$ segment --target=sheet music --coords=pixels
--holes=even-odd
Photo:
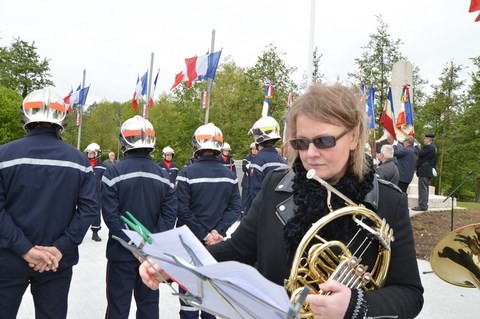
[[[210,310],[227,318],[285,318],[291,304],[285,288],[266,279],[254,267],[234,261],[217,262],[190,230],[187,225],[164,232],[150,235],[153,244],[145,244],[143,251],[149,255],[158,257],[155,261],[169,274],[188,289],[189,294],[200,299],[194,301],[198,303],[202,309]],[[180,241],[180,237],[191,249],[203,266],[196,266],[192,264],[192,258],[187,250]],[[137,246],[142,242],[141,236],[133,231],[123,230]]]

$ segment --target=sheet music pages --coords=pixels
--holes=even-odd
[[[266,279],[254,267],[234,261],[222,262],[218,263],[186,225],[164,232],[150,235],[153,244],[144,244],[143,251],[154,258],[157,263],[174,278],[188,289],[190,295],[200,297],[201,300],[195,300],[200,304],[200,308],[212,310],[226,318],[285,318],[291,305],[285,288]],[[137,247],[142,241],[141,235],[133,231],[123,230]],[[203,266],[195,266],[191,255],[185,246],[189,247]],[[181,243],[181,237],[185,245]]]

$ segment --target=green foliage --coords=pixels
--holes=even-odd
[[[0,145],[4,144],[17,139],[24,136],[25,132],[21,124],[21,115],[20,110],[22,103],[22,97],[15,91],[9,88],[1,86],[0,87]]]
[[[9,48],[5,47],[0,48],[0,85],[17,91],[22,97],[26,97],[31,91],[42,88],[48,85],[53,85],[53,82],[49,79],[50,75],[49,73],[50,69],[48,60],[45,57],[42,61],[36,50],[35,43],[30,44],[17,38],[13,42]]]

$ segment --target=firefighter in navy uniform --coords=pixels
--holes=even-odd
[[[266,116],[259,119],[253,126],[249,132],[254,138],[255,144],[258,150],[257,155],[252,160],[250,165],[249,174],[248,196],[244,215],[245,217],[247,214],[252,202],[261,188],[263,180],[267,173],[273,170],[288,168],[285,159],[280,155],[278,153],[274,145],[277,141],[281,139],[280,134],[280,128],[278,122],[272,117]]]
[[[159,163],[160,167],[166,170],[169,176],[170,181],[174,184],[175,184],[179,169],[177,165],[173,160],[175,153],[173,149],[169,146],[168,146],[164,148],[163,147],[162,154],[163,161]]]
[[[242,166],[243,176],[241,184],[242,190],[241,197],[242,195],[242,201],[243,209],[244,213],[245,213],[247,206],[248,191],[249,171],[250,166],[252,159],[257,155],[258,151],[256,147],[255,142],[254,142],[250,144],[250,155],[245,156],[242,161]]]
[[[218,157],[224,166],[231,171],[237,176],[236,167],[233,159],[231,155],[231,145],[225,142],[221,150],[221,154]]]
[[[194,156],[198,158],[191,164],[180,170],[177,180],[178,214],[177,227],[187,225],[200,241],[207,245],[213,244],[222,240],[230,226],[236,221],[242,210],[237,177],[232,172],[224,168],[217,158],[223,145],[223,138],[221,130],[213,124],[209,123],[201,126],[196,130],[192,139]],[[181,305],[180,312],[180,318],[185,319],[198,318],[199,314],[198,309],[187,305],[180,300]],[[216,318],[212,315],[202,311],[201,319]]]
[[[99,210],[95,192],[96,188],[93,171],[86,157],[75,148],[61,140],[59,136],[63,129],[67,114],[63,98],[49,88],[33,91],[25,97],[22,107],[22,121],[27,132],[26,136],[0,147],[0,306],[2,318],[16,318],[23,295],[29,285],[34,302],[36,318],[67,318],[68,295],[72,276],[72,268],[79,260],[78,248]]]
[[[108,304],[105,318],[128,318],[131,303],[132,291],[136,302],[136,318],[159,318],[159,293],[151,290],[143,284],[138,272],[139,262],[135,256],[126,249],[117,241],[113,239],[112,234],[128,242],[131,241],[122,230],[127,227],[120,217],[130,211],[152,234],[171,229],[175,226],[177,206],[177,200],[173,183],[169,179],[168,174],[155,163],[150,155],[154,148],[156,139],[154,128],[149,121],[137,115],[125,121],[121,127],[119,138],[124,154],[122,161],[108,167],[103,175],[102,208],[103,219],[109,230],[109,236],[106,252],[107,261],[106,290]]]
[[[91,226],[92,236],[92,240],[99,242],[102,240],[98,234],[101,228],[101,200],[102,182],[101,184],[102,177],[105,171],[106,167],[100,160],[101,151],[100,146],[96,143],[91,143],[85,148],[84,152],[89,160],[94,172],[97,185],[97,190],[96,192],[98,200],[99,206],[99,210],[97,216]]]

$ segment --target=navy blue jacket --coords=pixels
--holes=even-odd
[[[249,169],[251,162],[254,157],[253,155],[248,155],[244,157],[242,161],[242,170],[244,174],[242,179],[241,186],[245,191],[246,193],[248,190],[248,181]]]
[[[225,159],[224,158],[222,154],[221,153],[218,157],[218,158],[223,165],[228,169],[233,172],[236,177],[237,175],[237,173],[235,163],[233,159],[234,158],[229,157]]]
[[[180,171],[177,180],[178,212],[178,217],[177,226],[187,225],[201,242],[214,229],[224,237],[228,229],[237,219],[242,210],[242,205],[239,192],[238,181],[235,175],[221,164],[215,156],[205,156],[195,160],[192,164],[185,167]]]
[[[172,229],[175,225],[177,202],[174,186],[170,181],[166,172],[159,167],[151,158],[149,154],[143,153],[134,153],[130,150],[120,162],[107,168],[102,179],[103,184],[102,199],[102,213],[105,223],[109,229],[109,238],[107,244],[106,256],[111,261],[135,261],[134,256],[117,241],[113,239],[112,235],[122,238],[126,241],[131,241],[122,230],[127,228],[125,224],[120,217],[128,211],[149,230],[154,233]]]
[[[394,155],[397,159],[397,165],[399,173],[399,182],[409,183],[412,181],[414,173],[416,168],[417,154],[415,149],[413,145],[409,145],[411,146],[401,148],[397,148],[397,146],[394,146]]]
[[[95,177],[97,188],[97,197],[99,205],[99,211],[101,207],[101,202],[102,198],[101,194],[102,190],[102,178],[104,173],[106,169],[106,167],[102,162],[98,161],[94,165],[93,169]]]
[[[279,155],[276,149],[272,146],[267,146],[260,150],[257,154],[252,160],[250,166],[249,173],[248,190],[248,194],[245,214],[248,213],[248,209],[250,208],[252,202],[261,188],[263,180],[268,173],[276,169],[286,169],[287,165],[285,159]]]
[[[31,131],[23,138],[4,145],[0,148],[0,264],[15,273],[32,271],[22,257],[35,245],[55,246],[63,255],[60,265],[60,270],[78,263],[78,246],[82,241],[89,227],[99,210],[95,192],[96,188],[92,167],[84,154],[60,139],[54,128],[39,128]]]
[[[172,162],[171,161],[170,169],[168,169],[168,168],[164,161],[161,162],[157,164],[166,171],[169,176],[169,180],[174,184],[175,184],[177,175],[178,175],[179,169],[176,163]]]

